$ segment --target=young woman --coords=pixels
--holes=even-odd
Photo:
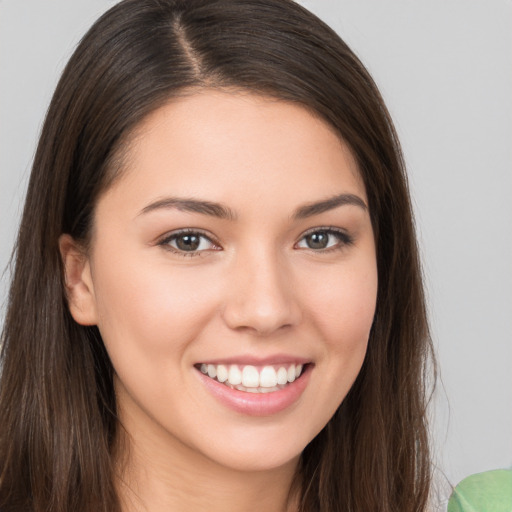
[[[3,335],[0,405],[0,505],[2,511],[266,511],[425,511],[431,482],[425,413],[425,371],[431,352],[414,230],[404,168],[392,123],[373,81],[359,61],[332,30],[300,6],[288,0],[126,0],[113,7],[87,33],[67,65],[50,106],[36,154],[17,244],[16,263]]]

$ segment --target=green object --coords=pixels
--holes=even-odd
[[[512,470],[503,469],[484,472],[472,475],[466,478],[456,486],[450,498],[448,505],[448,512],[512,512]]]

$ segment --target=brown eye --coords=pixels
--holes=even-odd
[[[297,248],[315,250],[320,251],[325,250],[342,248],[353,243],[353,239],[346,232],[333,228],[329,229],[317,229],[305,234],[300,240],[297,245]]]
[[[212,240],[205,235],[199,232],[187,231],[183,232],[179,232],[172,234],[164,239],[159,245],[166,247],[177,253],[192,255],[200,253],[207,250],[218,249],[218,248],[212,241]]]
[[[328,247],[330,235],[324,231],[318,231],[305,236],[304,238],[307,245],[311,249],[324,249]]]
[[[198,249],[201,241],[201,237],[197,235],[193,234],[183,234],[185,235],[180,235],[175,238],[175,242],[176,246],[179,250],[188,251],[194,251]]]

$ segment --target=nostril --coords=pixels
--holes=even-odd
[[[252,307],[249,303],[243,304],[231,304],[226,307],[223,312],[223,317],[225,322],[229,328],[241,332],[245,331],[252,334],[260,336],[267,336],[279,330],[283,330],[291,328],[299,323],[300,315],[298,309],[293,304],[289,302],[283,305],[276,305],[264,308]]]
[[[239,331],[246,331],[254,335],[266,336],[280,329],[288,329],[300,322],[301,312],[297,295],[291,276],[284,264],[280,262],[274,249],[268,247],[264,249],[260,247],[257,252],[238,254],[237,263],[232,269],[226,293],[222,312],[225,323],[231,329]]]

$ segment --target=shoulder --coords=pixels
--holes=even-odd
[[[479,511],[508,512],[512,512],[512,469],[503,469],[484,472],[472,475],[466,478],[459,483],[454,490],[450,498],[448,506],[448,512],[475,512]]]

